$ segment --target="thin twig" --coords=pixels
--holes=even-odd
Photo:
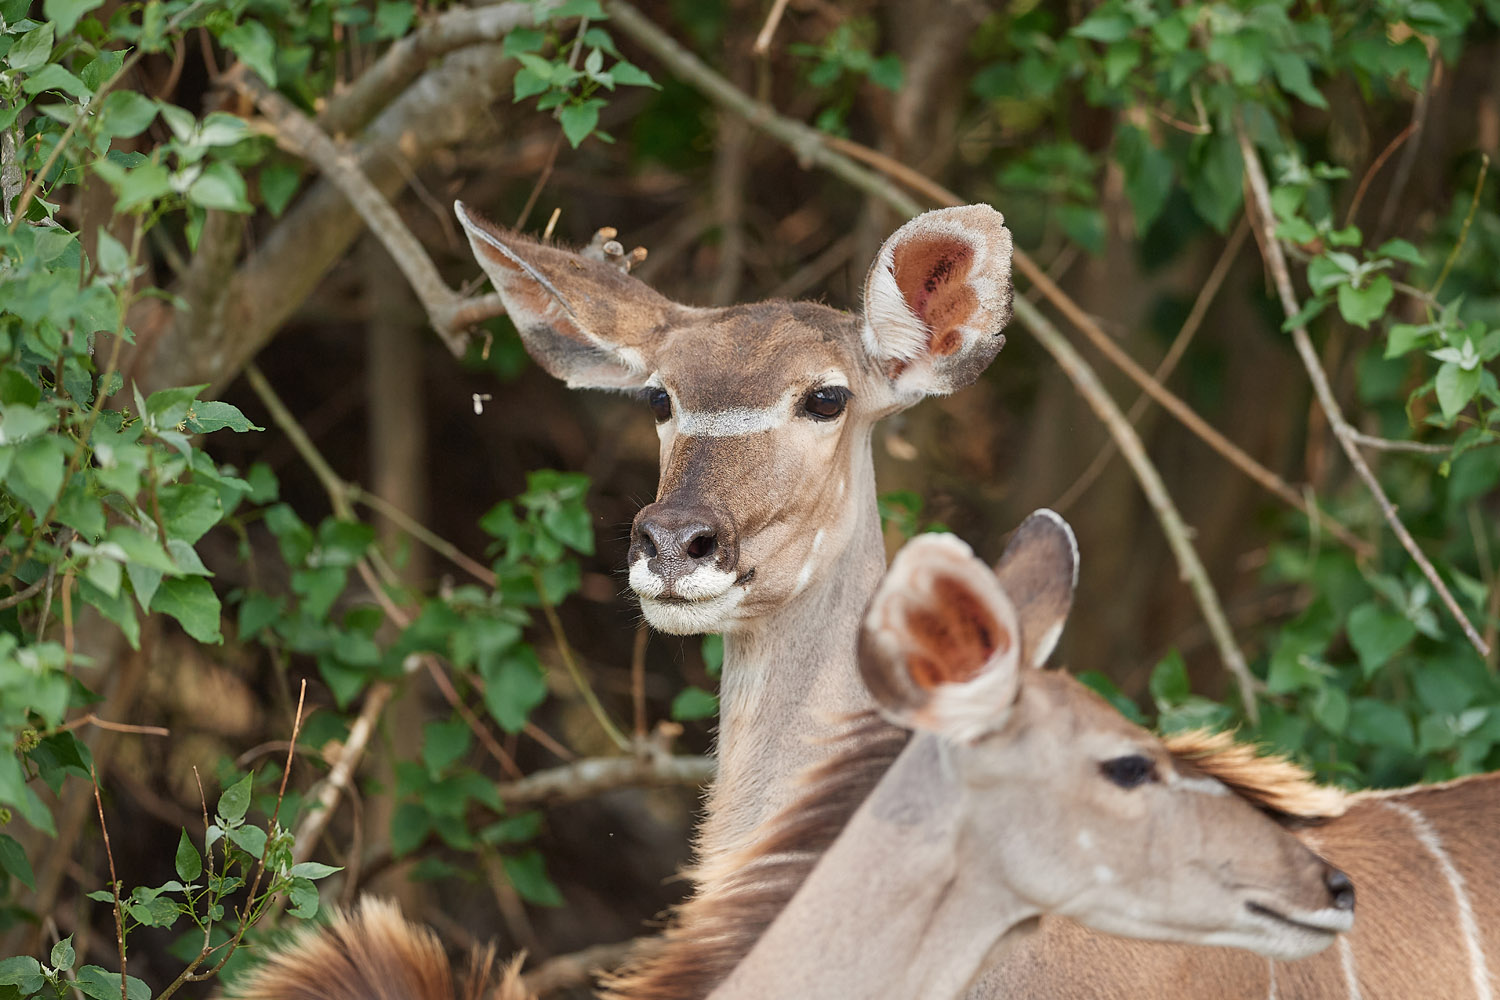
[[[1304,322],[1292,329],[1294,345],[1309,375],[1316,397],[1348,460],[1375,500],[1392,531],[1428,580],[1481,657],[1487,656],[1489,648],[1457,603],[1449,589],[1399,518],[1395,508],[1359,450],[1356,438],[1339,405],[1316,353]],[[1298,316],[1301,311],[1281,244],[1275,237],[1275,226],[1268,183],[1256,151],[1242,122],[1237,119],[1235,127],[1247,175],[1257,210],[1257,221],[1264,233],[1268,264],[1286,317]]]
[[[772,39],[788,5],[788,0],[774,0],[772,7],[755,40],[752,50],[755,55],[762,58],[768,55]]]
[[[645,656],[651,631],[644,621],[638,624],[633,644],[631,662],[631,685],[633,712],[633,735],[637,744],[642,743],[648,735],[647,724],[645,690]]]
[[[123,907],[119,890],[120,885],[117,875],[101,798],[98,778],[96,770],[91,763],[90,773],[97,810],[101,826],[101,832],[109,868],[120,966],[122,1000],[129,1000],[125,935],[123,923]]]
[[[1345,226],[1351,224],[1361,204],[1369,185],[1384,164],[1417,129],[1419,123],[1414,120],[1398,133],[1374,160],[1364,174],[1347,209],[1344,222]]]
[[[127,724],[101,719],[91,712],[71,722],[62,724],[44,734],[48,736],[71,731],[86,725],[92,725],[98,728],[121,733],[170,737],[171,731],[163,727]]]
[[[1453,249],[1448,256],[1440,273],[1430,293],[1431,297],[1435,299],[1465,243],[1473,220],[1476,214],[1490,162],[1488,155],[1481,153],[1481,163],[1469,209],[1462,224],[1459,236]]]
[[[49,574],[45,574],[23,589],[4,598],[0,598],[0,610],[4,610],[17,605],[29,599],[39,593],[48,582],[50,575],[50,570]]]
[[[554,641],[565,668],[586,705],[608,737],[622,750],[629,750],[631,746],[629,741],[610,718],[579,666],[554,605],[546,593],[544,584],[539,571],[533,575],[539,602],[552,633]]]
[[[1163,385],[1174,371],[1200,327],[1207,312],[1250,230],[1248,221],[1243,215],[1200,291],[1189,314],[1165,355],[1152,372],[1152,379]],[[1113,438],[1103,444],[1091,462],[1052,507],[1060,513],[1066,514],[1069,508],[1093,483],[1104,470],[1115,451],[1115,444]],[[1149,406],[1150,397],[1143,392],[1134,402],[1127,413],[1127,418],[1132,425],[1136,424]]]
[[[1410,452],[1426,454],[1448,454],[1451,450],[1451,446],[1412,441],[1387,439],[1365,434],[1351,427],[1347,433],[1356,444],[1376,450],[1398,452]]]
[[[438,535],[394,505],[377,495],[351,483],[345,485],[350,501],[368,506],[395,524],[410,535],[450,561],[482,583],[493,588],[497,582],[494,572],[460,550],[457,546]]]

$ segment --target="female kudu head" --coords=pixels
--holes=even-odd
[[[1003,884],[1030,915],[1045,912],[1071,917],[1096,929],[1125,936],[1240,947],[1285,960],[1313,954],[1352,926],[1353,891],[1348,880],[1229,786],[1170,753],[1158,738],[1128,721],[1096,694],[1062,671],[1042,671],[1069,610],[1077,569],[1076,545],[1068,525],[1051,511],[1039,511],[1020,527],[994,573],[953,536],[922,536],[901,550],[871,604],[861,630],[861,672],[887,718],[915,731],[936,734],[943,769],[960,787],[957,838],[966,885]],[[985,895],[977,889],[972,897],[981,917]]]
[[[853,538],[860,516],[874,517],[874,489],[868,436],[873,422],[930,394],[948,394],[972,382],[1000,349],[1011,306],[1010,237],[999,213],[983,204],[930,212],[909,222],[886,241],[868,275],[862,317],[817,304],[776,301],[724,308],[694,308],[673,303],[610,263],[545,245],[494,226],[455,204],[476,257],[495,285],[528,350],[541,366],[574,387],[640,391],[657,420],[662,465],[657,498],[634,518],[629,579],[651,624],[666,632],[735,631],[822,580]]]

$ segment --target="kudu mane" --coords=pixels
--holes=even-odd
[[[874,710],[853,715],[832,743],[842,748],[804,776],[802,794],[767,824],[771,832],[750,847],[712,862],[711,872],[699,870],[700,883],[709,888],[676,908],[662,937],[645,954],[605,982],[604,1000],[700,1000],[714,990],[747,954],[800,887],[818,861],[906,746],[910,733],[884,720]]]

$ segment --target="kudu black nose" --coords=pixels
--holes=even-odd
[[[1355,903],[1355,892],[1353,884],[1347,875],[1337,868],[1329,867],[1325,877],[1325,884],[1331,895],[1334,908],[1341,910],[1353,910]]]
[[[647,560],[647,568],[658,575],[669,589],[678,581],[704,566],[727,572],[733,572],[738,556],[733,530],[728,518],[703,505],[682,505],[670,503],[654,503],[642,509],[634,520],[629,558],[632,564],[643,558]]]

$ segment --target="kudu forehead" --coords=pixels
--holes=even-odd
[[[778,404],[789,391],[807,389],[834,372],[855,383],[873,370],[861,346],[858,322],[853,316],[818,304],[775,301],[708,311],[693,317],[693,322],[671,332],[653,359],[657,378],[675,394],[678,405],[694,411],[713,412],[742,407],[766,407]]]

